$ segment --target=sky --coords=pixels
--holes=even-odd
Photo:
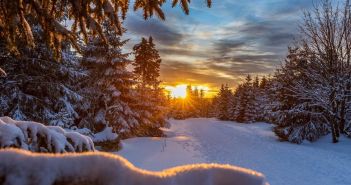
[[[195,85],[204,85],[215,91],[224,83],[234,88],[243,80],[247,74],[256,75],[265,75],[271,73],[283,63],[289,45],[292,45],[298,34],[298,26],[302,21],[303,11],[313,8],[313,4],[316,4],[317,0],[213,0],[212,8],[207,8],[204,0],[193,0],[190,5],[190,15],[185,15],[179,6],[172,9],[169,1],[163,6],[166,16],[166,22],[155,18],[144,21],[140,12],[130,13],[124,24],[127,30],[124,37],[130,39],[127,46],[131,48],[143,37],[153,36],[162,59],[160,78],[164,85],[188,84]]]

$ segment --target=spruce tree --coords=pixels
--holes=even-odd
[[[24,43],[19,49],[23,54],[21,58],[14,57],[7,52],[5,40],[0,39],[0,67],[7,71],[7,76],[0,79],[0,116],[9,116],[17,120],[28,120],[40,122],[50,125],[56,125],[68,128],[75,125],[75,120],[79,118],[77,111],[77,105],[82,99],[81,95],[77,92],[76,82],[82,79],[83,75],[79,68],[75,52],[71,51],[71,46],[66,43],[61,43],[61,47],[63,51],[62,63],[49,62],[54,60],[54,55],[46,45],[43,36],[42,29],[32,22],[30,23],[34,29],[33,34],[37,46],[33,48],[27,48]]]
[[[236,121],[238,117],[240,104],[240,99],[242,91],[242,84],[239,84],[237,88],[235,90],[232,97],[229,102],[229,108],[228,110],[230,117],[229,119],[233,121]]]
[[[135,56],[135,60],[133,61],[134,71],[133,71],[136,82],[136,96],[138,100],[135,106],[136,110],[139,114],[139,119],[142,125],[138,130],[137,135],[141,135],[145,134],[150,135],[159,135],[158,128],[165,124],[165,113],[166,97],[163,90],[160,86],[159,75],[160,77],[160,65],[162,61],[151,36],[149,39],[142,38],[141,42],[133,47],[133,49]]]
[[[88,127],[97,132],[101,131],[108,126],[113,128],[113,131],[120,134],[131,132],[131,130],[139,124],[137,113],[129,105],[136,101],[133,95],[132,85],[134,85],[133,74],[126,69],[127,65],[132,62],[126,58],[130,55],[127,53],[123,53],[121,47],[127,42],[121,40],[115,32],[109,28],[106,23],[104,33],[107,37],[109,45],[105,45],[103,38],[97,38],[91,37],[83,52],[83,57],[81,63],[86,70],[87,75],[83,82],[81,83],[82,91],[85,97],[81,112],[82,116],[79,127]]]
[[[241,92],[239,97],[238,97],[240,102],[238,105],[238,110],[236,118],[236,121],[244,123],[249,123],[254,122],[256,118],[256,114],[255,99],[254,90],[252,82],[252,79],[250,75],[247,75],[246,80],[242,87],[242,92]]]
[[[232,97],[232,93],[227,84],[225,85],[226,86],[222,85],[219,93],[217,99],[217,115],[216,117],[221,120],[230,120],[230,112],[229,114],[230,101]]]

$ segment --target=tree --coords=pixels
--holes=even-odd
[[[259,88],[260,84],[260,81],[258,76],[256,76],[254,81],[252,85],[254,86],[252,87],[256,89]]]
[[[132,84],[136,84],[133,79],[133,74],[126,69],[127,65],[132,62],[126,58],[130,55],[127,53],[123,53],[121,47],[128,41],[122,41],[115,32],[106,24],[104,28],[104,32],[109,42],[108,48],[104,43],[103,38],[90,37],[88,44],[84,49],[81,64],[87,71],[87,75],[81,84],[84,99],[81,112],[82,118],[79,125],[81,127],[87,127],[96,132],[101,131],[107,127],[112,127],[113,131],[120,134],[122,131],[126,132],[130,132],[133,128],[139,124],[137,115],[132,109],[130,105],[136,100],[133,96]]]
[[[229,111],[230,101],[232,97],[232,93],[227,84],[225,85],[226,86],[222,85],[217,97],[217,102],[216,100],[217,106],[217,113],[216,117],[221,120],[228,120],[230,119],[230,115]]]
[[[298,57],[296,49],[290,49],[290,53],[288,56],[284,67],[275,73],[278,84],[276,91],[276,98],[280,103],[276,110],[276,115],[275,122],[277,125],[273,130],[280,139],[296,143],[300,143],[304,140],[315,141],[320,137],[328,133],[328,126],[322,118],[320,117],[321,113],[317,107],[313,107],[313,104],[307,96],[309,96],[306,90],[312,87],[303,87],[299,84],[304,84],[306,85],[312,83],[315,79],[306,78],[305,74],[299,72],[307,68],[307,67],[305,58]],[[321,91],[319,89],[315,89],[317,94]],[[304,88],[300,90],[296,91],[294,90],[298,88]]]
[[[79,117],[76,105],[81,101],[82,97],[78,92],[76,86],[76,82],[82,79],[83,75],[79,68],[75,52],[71,51],[69,43],[62,43],[63,56],[61,63],[50,62],[54,58],[52,52],[46,46],[43,38],[42,31],[36,24],[31,22],[33,29],[34,38],[38,44],[36,48],[28,48],[24,45],[18,48],[23,54],[21,58],[17,58],[9,54],[6,48],[6,44],[4,40],[0,38],[0,66],[7,71],[7,76],[0,79],[0,116],[9,116],[18,120],[32,120],[52,125],[61,126],[67,128],[71,127],[75,125],[75,120]]]
[[[259,88],[263,89],[266,88],[267,84],[267,80],[266,76],[263,76],[260,82],[259,87]]]
[[[264,75],[261,79],[260,83],[258,88],[255,88],[254,93],[255,91],[256,104],[255,102],[256,110],[256,121],[274,122],[272,119],[273,115],[272,112],[277,105],[278,100],[277,102],[276,93],[277,91],[274,86],[276,83],[275,79],[268,78]]]
[[[6,41],[6,45],[9,51],[16,54],[20,53],[19,47],[23,44],[30,47],[34,47],[36,43],[32,32],[33,28],[29,23],[28,17],[32,17],[35,21],[39,23],[49,47],[53,49],[55,56],[59,57],[61,52],[61,43],[68,40],[76,49],[80,48],[76,42],[80,34],[84,37],[85,42],[89,42],[89,37],[97,34],[107,45],[108,39],[104,36],[102,23],[107,21],[117,34],[122,34],[123,30],[121,24],[122,20],[126,18],[127,13],[129,9],[130,0],[106,0],[102,1],[96,0],[79,1],[73,0],[30,0],[26,1],[18,0],[1,0],[0,19],[0,37]],[[147,19],[151,17],[155,14],[164,21],[165,17],[161,7],[167,1],[163,0],[136,0],[134,3],[134,12],[142,8],[144,18]],[[186,14],[189,14],[188,0],[183,0],[179,3]],[[66,28],[62,23],[65,18],[73,21],[71,29]],[[179,0],[172,0],[173,7],[178,4]],[[211,0],[207,0],[208,7],[211,7]]]
[[[256,111],[255,102],[256,102],[254,93],[254,89],[251,76],[249,75],[247,75],[245,83],[242,85],[241,90],[242,91],[238,97],[240,103],[237,106],[236,121],[246,123],[254,122],[256,117],[255,113],[256,115],[255,109]]]
[[[134,68],[133,74],[136,81],[136,93],[137,101],[135,105],[136,110],[139,114],[140,122],[143,124],[137,130],[140,132],[135,135],[146,135],[142,133],[145,133],[148,135],[155,136],[159,134],[155,133],[157,134],[150,133],[162,126],[165,124],[165,107],[167,102],[166,97],[163,90],[160,86],[159,75],[160,77],[160,65],[162,61],[151,36],[149,39],[142,38],[141,42],[133,47],[135,58],[132,64]]]
[[[154,88],[158,87],[160,82],[158,78],[160,75],[160,65],[162,61],[153,41],[152,37],[149,37],[149,39],[142,38],[142,42],[138,44],[133,47],[133,51],[135,55],[135,59],[133,63],[132,63],[134,67],[134,74],[136,75],[136,79],[138,83],[143,87],[141,88],[149,87]]]
[[[287,109],[290,121],[279,122],[275,132],[280,136],[284,135],[290,139],[287,140],[296,140],[299,144],[304,138],[313,141],[331,131],[333,143],[336,143],[341,133],[348,134],[348,122],[350,109],[351,75],[351,68],[350,64],[351,56],[351,30],[349,29],[351,25],[351,17],[350,4],[348,0],[346,1],[342,10],[333,7],[331,1],[326,0],[312,12],[306,12],[305,15],[304,23],[301,27],[303,37],[296,48],[290,49],[286,64],[277,74],[277,78],[283,84],[281,94],[287,99],[281,103]]]

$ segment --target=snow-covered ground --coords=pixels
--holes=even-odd
[[[230,164],[259,171],[266,175],[268,182],[272,185],[309,185],[313,184],[326,185],[344,185],[351,184],[351,140],[344,138],[337,144],[332,144],[329,137],[325,137],[314,143],[304,143],[300,145],[292,144],[285,142],[279,142],[271,130],[271,125],[263,123],[249,124],[241,124],[233,122],[225,122],[212,119],[190,119],[186,120],[170,120],[171,124],[171,129],[164,129],[169,138],[134,138],[123,141],[123,149],[118,153],[126,158],[135,165],[142,168],[156,171],[179,165],[195,163],[215,163]]]
[[[97,184],[106,185],[268,185],[264,176],[260,173],[250,170],[229,165],[209,164],[190,165],[173,168],[158,172],[151,172],[137,168],[125,159],[117,155],[101,152],[89,152],[81,154],[75,154],[69,153],[61,154],[39,153],[32,153],[26,150],[14,149],[0,149],[0,184],[9,185],[28,185],[32,184],[45,185],[63,184],[76,185],[93,185]]]

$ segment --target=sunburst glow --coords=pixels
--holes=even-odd
[[[174,98],[186,98],[187,96],[187,84],[179,84],[181,85],[173,86],[165,86],[165,89],[169,92],[171,97]],[[209,91],[209,88],[206,86],[199,85],[197,86],[191,86],[192,90],[194,90],[196,89],[200,91],[203,90],[205,92]]]
[[[174,87],[172,86],[168,86],[164,88],[169,91],[172,98],[186,98],[186,93],[187,95],[186,91],[187,85],[183,84],[184,85],[178,85]]]

